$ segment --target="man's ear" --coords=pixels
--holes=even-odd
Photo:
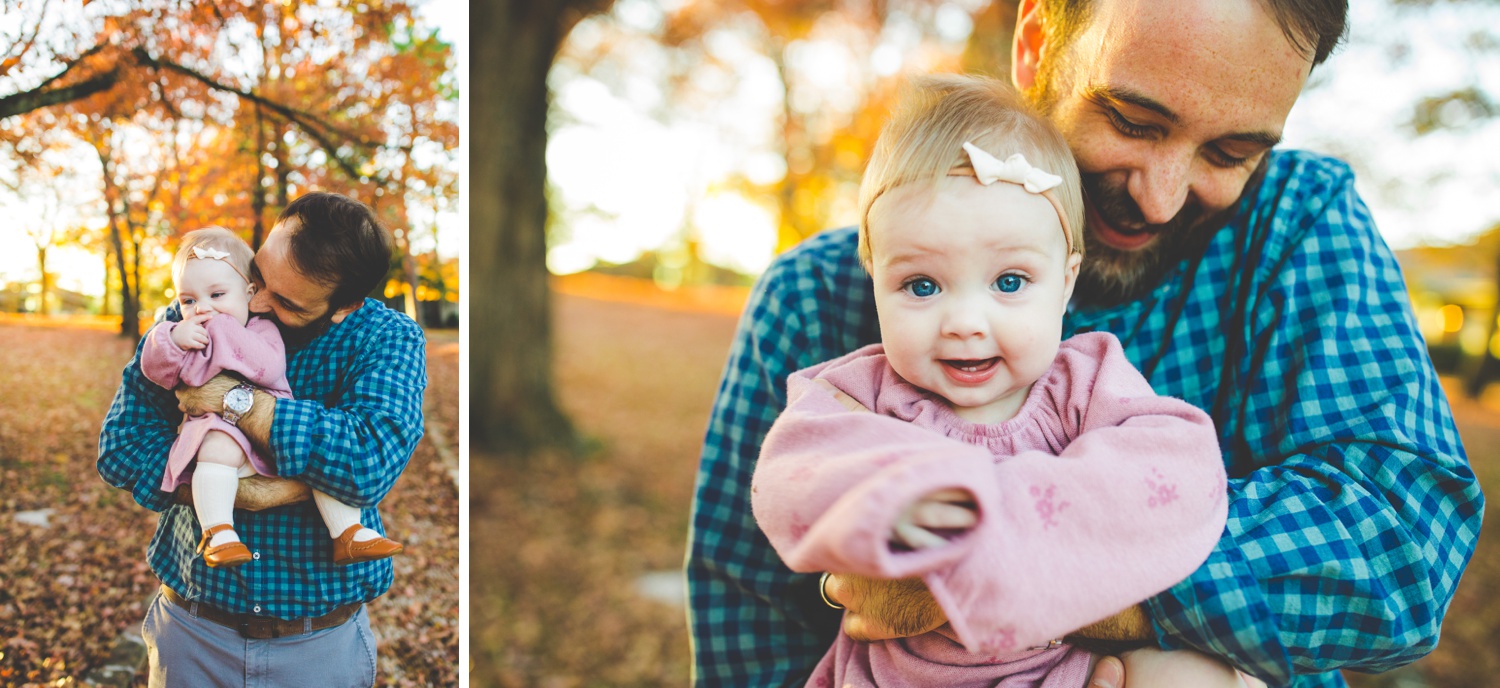
[[[1078,276],[1083,258],[1083,255],[1075,252],[1070,254],[1066,262],[1065,275],[1065,288],[1063,296],[1063,303],[1065,307],[1070,300],[1076,284]]]
[[[1012,80],[1017,89],[1024,92],[1033,86],[1039,67],[1045,37],[1044,22],[1040,0],[1020,0],[1018,11],[1018,16],[1013,34],[1012,71]]]
[[[331,323],[338,324],[364,304],[362,299],[350,305],[335,310],[331,317]]]

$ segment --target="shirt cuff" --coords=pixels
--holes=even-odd
[[[1194,649],[1223,658],[1236,667],[1272,685],[1285,685],[1291,680],[1291,660],[1277,633],[1276,620],[1250,571],[1250,565],[1237,553],[1221,549],[1215,550],[1191,576],[1164,592],[1146,601],[1158,643],[1163,649]]]

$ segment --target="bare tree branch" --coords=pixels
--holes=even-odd
[[[270,110],[298,127],[314,139],[318,144],[338,165],[341,170],[352,179],[364,180],[370,178],[358,172],[354,164],[338,152],[338,147],[329,137],[329,132],[364,148],[392,148],[409,152],[410,147],[392,146],[370,141],[360,136],[333,126],[312,113],[281,104],[252,92],[233,87],[183,65],[167,60],[154,58],[144,50],[137,48],[134,52],[141,64],[155,68],[171,70],[200,82],[213,89],[232,94]],[[373,177],[376,182],[383,185],[387,183],[385,176],[377,173]]]
[[[0,98],[0,119],[4,119],[54,105],[81,99],[112,88],[118,80],[120,66],[116,65],[108,71],[71,85],[49,90],[33,89]],[[46,83],[54,82],[55,76]],[[74,65],[70,64],[68,70]]]

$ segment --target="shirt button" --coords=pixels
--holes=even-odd
[[[252,556],[253,560],[258,560],[262,557],[261,556],[259,552],[254,552]]]
[[[258,613],[261,611],[261,607],[259,605],[255,605],[252,610],[256,613]]]

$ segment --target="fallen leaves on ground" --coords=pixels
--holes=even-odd
[[[699,446],[734,325],[734,317],[679,312],[558,295],[554,329],[557,334],[556,370],[562,403],[576,424],[600,444],[599,451],[583,459],[551,454],[522,460],[473,454],[470,461],[471,624],[472,686],[565,688],[571,686],[686,686],[689,678],[688,637],[684,607],[641,597],[634,585],[644,573],[681,571]]]

